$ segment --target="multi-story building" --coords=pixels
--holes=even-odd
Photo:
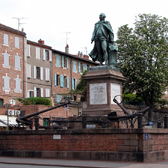
[[[52,94],[55,103],[59,103],[62,98],[63,98],[61,94],[66,93],[67,93],[71,90],[75,90],[76,87],[79,82],[80,78],[81,78],[81,74],[91,66],[95,66],[98,65],[98,64],[90,60],[89,61],[89,56],[85,55],[73,55],[69,54],[69,47],[68,44],[65,48],[65,52],[60,51],[53,49],[52,50],[53,63],[52,70],[52,80],[53,78],[52,87]]]
[[[0,84],[0,105],[2,105],[8,103],[15,104],[15,100],[16,98],[25,97],[26,95],[25,70],[25,51],[26,39],[26,35],[24,32],[20,31],[14,29],[1,24],[0,25],[0,79],[1,77]]]
[[[40,39],[37,43],[26,39],[26,35],[23,31],[19,31],[1,24],[0,25],[0,63],[1,67],[0,76],[1,77],[0,84],[0,105],[7,104],[5,103],[15,104],[15,98],[41,97],[53,97],[55,104],[60,102],[62,98],[61,94],[67,93],[71,90],[74,90],[79,82],[79,80],[83,71],[87,70],[89,66],[95,66],[98,64],[90,60],[89,61],[89,56],[80,54],[76,55],[69,54],[69,48],[68,44],[65,48],[65,52],[59,51],[55,49],[52,49],[52,47],[44,44],[44,41]]]
[[[37,43],[27,40],[27,50],[26,54],[27,64],[27,83],[26,81],[27,87],[27,97],[51,97],[52,95],[52,75],[51,77],[52,69],[52,54],[51,47],[46,45],[44,45],[44,41],[40,39]]]

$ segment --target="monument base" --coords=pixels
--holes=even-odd
[[[119,115],[123,115],[123,112],[117,104],[113,102],[114,96],[120,104],[121,100],[122,90],[122,84],[125,79],[122,74],[118,71],[115,71],[102,66],[102,68],[100,67],[96,67],[95,71],[92,67],[91,71],[88,71],[84,77],[82,78],[87,81],[87,108],[83,108],[83,113],[93,116],[107,115],[111,112],[116,111],[118,116]],[[98,68],[99,70],[96,69]]]

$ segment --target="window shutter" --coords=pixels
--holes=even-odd
[[[27,91],[27,98],[31,97],[30,96],[29,91]]]
[[[37,97],[37,91],[35,86],[34,89],[34,97]]]
[[[62,56],[62,67],[64,67],[64,56]]]
[[[76,67],[76,61],[73,61],[73,72],[77,72]]]
[[[15,37],[15,47],[18,48],[19,48],[19,37]]]
[[[43,88],[39,89],[41,90],[41,97],[44,97],[43,90]]]
[[[43,80],[43,67],[40,67],[40,79]]]
[[[58,55],[56,55],[56,66],[59,67],[60,67],[60,56]]]
[[[69,90],[69,77],[67,77],[67,87]]]
[[[64,87],[64,76],[62,75],[60,75],[60,87]]]
[[[45,68],[45,80],[48,81],[50,80],[50,69],[49,68]]]
[[[52,52],[53,51],[49,50],[49,61],[52,62]]]
[[[40,48],[38,47],[36,47],[36,59],[40,59]]]
[[[31,65],[29,64],[27,64],[27,78],[31,78]]]
[[[9,85],[9,77],[8,76],[4,76],[4,90],[10,90]]]
[[[16,91],[20,91],[20,83],[21,79],[19,78],[15,78],[16,90]]]
[[[15,69],[20,69],[20,57],[17,55],[15,55]]]
[[[36,79],[36,66],[34,66],[34,79]]]
[[[67,58],[67,69],[69,69],[68,56]]]
[[[71,80],[72,86],[72,90],[74,90],[74,79],[72,77],[72,82]]]
[[[54,74],[54,86],[57,86],[57,76],[58,75]]]
[[[27,45],[27,56],[30,57],[30,45]]]
[[[83,71],[87,70],[87,64],[83,64]]]
[[[4,65],[5,67],[9,67],[9,54],[8,53],[4,53]]]
[[[60,103],[62,98],[62,96],[61,95],[57,95],[57,103]]]
[[[45,49],[43,49],[43,60],[45,60]]]
[[[80,72],[81,69],[81,65],[79,61],[78,63],[78,72],[81,73],[81,70]]]
[[[46,97],[50,97],[50,89],[46,89]]]
[[[77,79],[75,79],[75,90],[77,86]]]
[[[6,34],[4,34],[4,44],[7,45],[8,45],[8,35]]]

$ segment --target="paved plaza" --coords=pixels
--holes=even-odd
[[[5,157],[0,157],[0,163],[17,164],[35,165],[48,166],[55,166],[70,167],[74,167],[92,168],[167,168],[168,166],[168,161],[164,161],[149,163],[143,163],[125,162],[117,162],[103,161],[99,161],[81,160],[74,160],[54,159],[36,158],[23,158]]]

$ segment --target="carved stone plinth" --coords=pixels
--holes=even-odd
[[[117,115],[123,115],[123,113],[121,109],[119,108],[117,104],[113,102],[114,97],[117,95],[122,95],[122,84],[125,79],[122,74],[118,71],[111,70],[105,67],[104,68],[96,67],[95,71],[92,67],[91,71],[88,71],[84,77],[82,78],[85,79],[87,82],[87,108],[84,108],[82,112],[91,116],[107,115],[108,114],[111,112],[116,111],[117,113]],[[115,98],[119,101],[117,102],[121,102],[121,98],[122,97],[118,96]]]

